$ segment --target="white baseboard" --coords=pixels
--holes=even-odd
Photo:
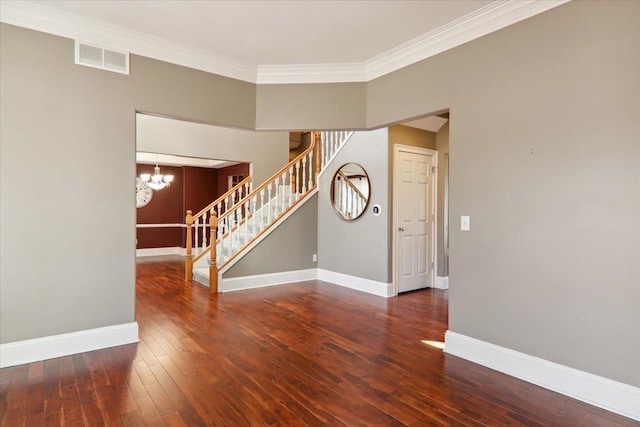
[[[445,352],[468,360],[573,398],[618,414],[640,421],[640,388],[622,383],[562,365],[469,337],[448,330],[445,335]]]
[[[385,283],[359,277],[317,268],[317,279],[323,281],[376,295],[384,297],[390,297],[395,295],[393,283]]]
[[[186,256],[186,249],[178,247],[164,247],[160,248],[154,248],[136,249],[136,257],[158,256],[169,255],[177,255]]]
[[[441,289],[449,289],[449,277],[447,276],[436,276],[434,286],[434,288]]]
[[[221,292],[226,292],[240,290],[263,287],[297,282],[316,279],[317,276],[316,269],[301,270],[273,273],[222,279],[220,288]]]
[[[0,345],[0,368],[12,366],[44,360],[126,344],[139,342],[138,333],[138,325],[136,321],[130,323],[93,329],[21,341]]]

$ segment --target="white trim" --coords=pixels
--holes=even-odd
[[[163,247],[159,248],[150,248],[136,249],[136,257],[160,256],[169,255],[177,255],[186,256],[186,249],[178,247]]]
[[[315,268],[309,269],[274,273],[228,278],[223,278],[220,288],[221,292],[227,292],[241,290],[264,287],[298,282],[317,279],[317,272]]]
[[[397,243],[398,237],[397,233],[398,229],[398,181],[396,177],[398,170],[398,155],[400,151],[405,152],[424,155],[433,157],[433,166],[437,171],[432,171],[433,178],[432,201],[434,221],[433,222],[433,246],[432,250],[433,256],[433,264],[431,282],[432,286],[436,287],[436,274],[438,262],[438,244],[437,237],[438,223],[439,219],[437,202],[438,176],[437,169],[438,165],[438,151],[436,150],[399,144],[395,144],[391,141],[388,142],[393,145],[393,174],[392,178],[393,182],[392,186],[393,190],[392,204],[393,214],[392,245],[392,275],[395,292],[397,295],[399,285],[397,277]]]
[[[232,78],[254,83],[257,79],[257,69],[255,65],[181,44],[86,17],[61,11],[57,9],[25,1],[1,1],[0,6],[0,16],[2,22],[68,38],[102,46],[109,49],[122,51]]]
[[[463,44],[561,5],[570,0],[541,1],[537,0],[505,0],[493,2],[478,10],[361,63],[331,64],[309,64],[255,65],[163,39],[34,3],[7,1],[0,2],[0,16],[2,22],[73,39],[78,39],[91,43],[212,73],[253,83],[264,84],[361,82],[369,81]]]
[[[448,330],[445,335],[445,352],[468,360],[573,398],[632,419],[640,421],[640,388],[622,383],[562,365],[453,332]]]
[[[136,228],[186,228],[186,224],[180,223],[147,223],[143,224],[136,224]]]
[[[367,72],[363,63],[352,63],[348,64],[298,64],[276,65],[259,65],[257,68],[257,84],[287,84],[328,83],[363,82],[367,82]]]
[[[447,276],[436,276],[434,286],[434,288],[441,289],[449,289],[449,277]]]
[[[138,342],[138,322],[129,323],[45,337],[9,343],[0,345],[0,368],[12,366],[39,361],[116,346]]]
[[[454,48],[468,42],[539,14],[568,2],[571,0],[542,1],[538,0],[507,0],[505,1],[494,1],[486,6],[432,31],[400,45],[364,62],[367,82]]]
[[[388,283],[380,282],[364,278],[317,268],[317,280],[323,281],[349,288],[387,298],[395,295],[393,283]]]
[[[219,288],[221,292],[226,292],[264,287],[310,280],[318,280],[383,297],[387,298],[395,295],[392,283],[386,283],[322,269],[311,268],[313,269],[298,270],[283,272],[228,278],[221,279]],[[209,267],[195,268],[193,271],[194,280],[208,288],[208,277]]]

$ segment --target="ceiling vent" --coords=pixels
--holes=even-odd
[[[129,53],[116,51],[80,42],[76,40],[75,45],[75,63],[77,64],[125,74],[129,75]]]

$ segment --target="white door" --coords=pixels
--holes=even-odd
[[[435,163],[435,153],[423,153],[400,150],[396,152],[395,171],[396,193],[396,268],[397,288],[399,293],[427,287],[432,287],[434,278],[433,271],[435,258],[434,249],[435,219],[435,175],[432,170]]]

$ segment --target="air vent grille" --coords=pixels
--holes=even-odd
[[[77,64],[125,74],[129,74],[129,53],[116,51],[76,41],[75,48],[75,63]]]

